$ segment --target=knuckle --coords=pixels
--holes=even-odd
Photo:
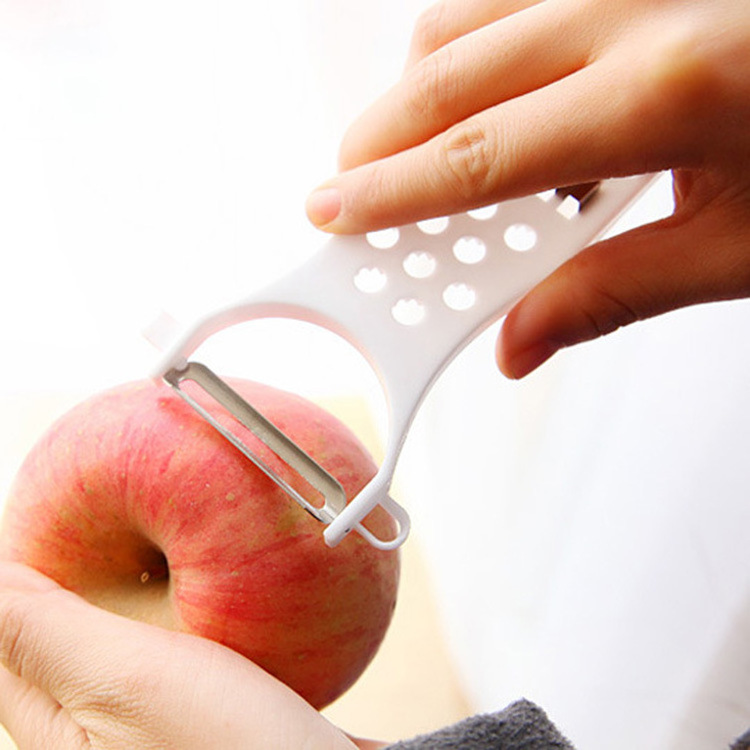
[[[591,331],[593,337],[601,337],[612,333],[621,328],[639,321],[641,317],[632,306],[623,299],[605,289],[594,289],[592,299],[587,306],[582,309]]]
[[[444,45],[446,41],[450,38],[447,8],[445,2],[441,1],[427,8],[419,15],[413,31],[411,45],[413,52],[421,57],[429,55]]]
[[[573,336],[577,340],[588,340],[608,335],[621,328],[641,320],[646,316],[638,311],[641,307],[648,308],[644,300],[648,292],[632,274],[626,278],[620,277],[615,285],[601,274],[595,251],[584,252],[563,267],[562,272],[567,275],[565,283],[570,295],[570,308],[578,311],[575,327],[579,331]]]
[[[719,92],[721,74],[714,58],[704,41],[701,31],[688,21],[673,28],[668,35],[655,43],[645,61],[645,74],[639,81],[639,98],[648,110],[654,111],[662,120],[670,125],[678,125],[682,128],[697,120],[700,114],[717,106],[716,97]]]
[[[443,123],[451,117],[457,93],[457,79],[454,73],[453,53],[449,47],[443,47],[434,54],[424,58],[409,72],[408,96],[406,106],[412,118],[418,121],[428,118]]]
[[[401,192],[401,186],[386,164],[378,162],[368,165],[368,169],[362,171],[361,180],[356,189],[356,194],[352,200],[352,205],[357,206],[357,231],[373,230],[386,228],[392,225],[392,216],[398,211]]]
[[[484,124],[475,119],[466,121],[450,129],[446,134],[442,151],[442,175],[447,184],[452,188],[458,197],[467,200],[481,199],[489,195],[498,181],[499,161],[498,157],[499,147],[496,137],[491,137]]]

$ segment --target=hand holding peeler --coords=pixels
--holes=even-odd
[[[198,319],[166,346],[152,330],[152,338],[164,351],[155,373],[324,526],[325,543],[333,547],[354,530],[380,549],[393,549],[405,542],[410,524],[407,512],[388,495],[398,459],[412,421],[428,390],[455,356],[476,336],[508,312],[512,305],[557,267],[602,235],[655,178],[650,175],[608,180],[552,190],[463,213],[356,236],[333,236],[300,268],[249,296]],[[376,475],[348,504],[339,483],[207,367],[189,358],[210,335],[238,323],[268,317],[297,319],[327,328],[358,348],[375,371],[386,397],[388,428],[384,459]],[[291,487],[230,431],[223,427],[182,386],[188,380],[197,385],[309,483],[323,499],[322,505]],[[362,525],[362,521],[378,504],[394,518],[398,529],[394,538],[380,539]]]

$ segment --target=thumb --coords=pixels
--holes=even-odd
[[[28,623],[35,604],[43,600],[46,608],[48,597],[56,598],[59,593],[65,595],[57,584],[33,570],[14,563],[1,563],[0,568],[0,665],[0,722],[10,733],[20,749],[42,747],[75,748],[88,746],[87,737],[57,700],[37,684],[33,676],[35,671],[53,672],[55,661],[61,656],[57,653],[46,653],[40,662],[35,656],[44,649],[41,638],[37,644],[39,648],[29,646],[28,640],[33,642],[39,639],[39,632]]]
[[[522,378],[542,364],[560,349],[610,333],[623,326],[678,308],[700,303],[750,296],[750,212],[748,206],[718,199],[697,211],[685,207],[669,218],[596,244],[578,254],[529,292],[508,314],[499,336],[496,355],[499,368],[509,378]]]

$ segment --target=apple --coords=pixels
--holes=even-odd
[[[99,606],[122,615],[203,636],[234,649],[279,678],[318,709],[330,703],[353,684],[376,653],[388,627],[395,604],[399,577],[399,553],[377,550],[355,531],[334,549],[325,545],[322,526],[165,385],[145,381],[121,385],[84,401],[59,419],[29,452],[11,488],[0,531],[0,558],[28,564]],[[338,480],[351,500],[377,471],[372,458],[349,429],[323,409],[298,396],[245,380],[226,381]],[[292,482],[289,469],[247,431],[240,434],[275,470]],[[391,517],[377,510],[364,523],[382,539],[394,535]],[[216,417],[239,435],[241,428],[225,413]]]

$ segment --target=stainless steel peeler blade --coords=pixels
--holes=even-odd
[[[346,496],[341,484],[299,447],[207,367],[199,363],[192,362],[180,369],[170,369],[162,378],[200,415],[315,518],[324,523],[330,523],[343,509],[346,504]],[[211,413],[180,386],[186,381],[193,382],[257,437],[322,496],[324,503],[321,507],[314,504],[280,476],[255,452],[243,441],[217,421]]]

